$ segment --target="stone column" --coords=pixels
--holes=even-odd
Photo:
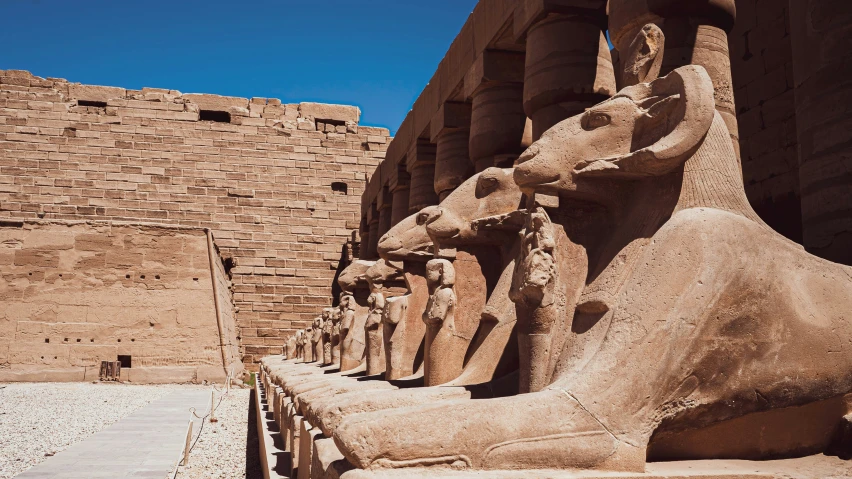
[[[473,174],[473,165],[470,159],[469,151],[471,116],[471,103],[448,102],[443,104],[430,123],[431,129],[431,142],[436,144],[436,158],[434,188],[440,202],[444,200],[447,196]]]
[[[369,230],[369,241],[367,247],[367,258],[373,259],[378,257],[377,247],[379,239],[379,218],[376,200],[371,205],[368,211],[368,216],[367,218]]]
[[[434,190],[436,149],[435,145],[424,139],[417,139],[406,157],[406,165],[407,171],[410,175],[410,191],[408,207],[409,214],[413,214],[428,206],[438,205],[439,199]]]
[[[369,251],[370,234],[369,233],[369,223],[367,219],[367,213],[365,212],[361,220],[359,228],[360,242],[358,248],[358,259],[368,259],[369,257],[368,251]]]
[[[738,158],[739,154],[739,137],[734,99],[727,34],[733,27],[736,16],[735,0],[609,0],[609,28],[611,40],[620,54],[621,62],[625,61],[630,44],[644,25],[653,23],[659,26],[665,37],[665,47],[660,76],[665,75],[678,67],[690,64],[701,65],[706,69],[714,84],[716,105],[729,130]]]
[[[377,244],[381,237],[390,230],[392,223],[392,209],[393,205],[392,198],[388,186],[384,186],[379,196],[378,214],[379,218],[378,231],[378,237]]]
[[[852,133],[848,127],[849,107],[852,102],[852,31],[852,3],[847,0],[789,0],[799,158],[799,171],[804,245],[808,251],[831,261],[852,265],[852,172]]]
[[[491,166],[510,167],[524,150],[523,143],[524,131],[527,119],[523,107],[524,53],[494,50],[486,50],[481,54],[464,78],[464,95],[471,100],[471,113],[469,154],[477,173]]]
[[[401,221],[408,217],[408,198],[411,193],[408,181],[407,175],[403,184],[401,177],[397,182],[393,189],[393,208],[391,208],[391,229]]]
[[[516,27],[516,37],[522,34],[517,29],[529,25],[524,31],[526,35],[526,47],[524,93],[524,110],[533,123],[532,140],[538,140],[546,130],[563,120],[581,113],[587,108],[608,98],[616,92],[615,78],[609,48],[603,31],[606,27],[606,0],[584,2],[584,8],[573,8],[573,13],[561,13],[556,5],[545,3],[539,11],[524,11],[528,17],[520,19]]]

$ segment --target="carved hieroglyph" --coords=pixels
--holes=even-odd
[[[852,350],[846,346],[852,333],[847,311],[852,301],[852,269],[813,257],[765,226],[749,206],[727,127],[715,108],[712,81],[701,66],[684,66],[655,81],[626,88],[611,99],[554,126],[524,154],[514,173],[515,180],[527,194],[547,193],[601,207],[607,212],[595,221],[579,221],[566,232],[587,251],[588,268],[569,334],[563,342],[551,381],[540,391],[506,398],[448,403],[360,414],[343,419],[333,436],[341,451],[356,467],[449,463],[481,468],[568,468],[642,471],[651,434],[661,428],[697,428],[754,412],[812,403],[852,392]]]

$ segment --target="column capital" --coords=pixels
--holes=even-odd
[[[430,122],[430,142],[437,143],[437,138],[447,130],[462,129],[469,129],[471,122],[471,112],[472,106],[470,103],[458,102],[445,102],[440,107]]]
[[[418,168],[429,165],[434,165],[436,154],[436,145],[427,140],[422,138],[417,138],[412,144],[406,156],[406,171],[410,173]]]
[[[532,26],[548,16],[553,14],[570,15],[579,15],[597,17],[602,30],[606,30],[606,14],[607,0],[521,0],[514,13],[513,35],[516,40],[522,40]]]
[[[485,50],[474,62],[464,78],[463,93],[465,98],[472,98],[478,89],[485,84],[493,82],[502,83],[514,83],[523,84],[525,67],[525,53],[521,52],[497,50]]]

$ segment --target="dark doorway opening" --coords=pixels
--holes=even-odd
[[[118,355],[117,361],[121,363],[121,368],[123,369],[127,368],[128,369],[132,367],[132,356],[130,355]]]

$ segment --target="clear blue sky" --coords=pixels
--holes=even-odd
[[[0,0],[0,45],[0,69],[24,69],[43,77],[61,77],[73,82],[117,86],[135,89],[145,86],[176,89],[185,92],[280,98],[284,102],[315,101],[358,105],[362,110],[362,123],[396,130],[476,4],[476,0],[240,0]]]

